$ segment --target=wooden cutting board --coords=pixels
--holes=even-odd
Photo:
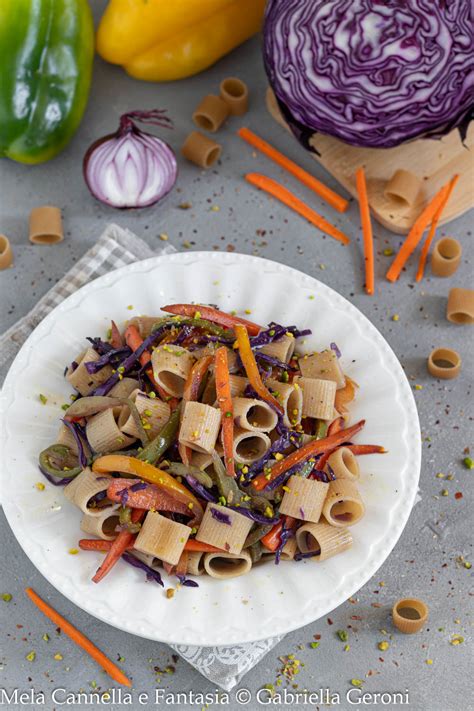
[[[457,129],[440,140],[428,139],[413,141],[394,148],[380,149],[354,147],[330,136],[316,133],[309,141],[320,155],[311,154],[323,167],[327,169],[352,196],[357,197],[355,174],[357,168],[363,164],[366,173],[369,201],[373,216],[385,227],[394,232],[406,234],[426,204],[442,186],[456,173],[461,176],[440,221],[442,225],[459,216],[474,206],[474,126],[472,121],[463,147]],[[422,188],[415,203],[410,208],[399,201],[389,199],[383,194],[386,183],[399,168],[412,172],[422,180]],[[275,120],[290,131],[280,111],[272,90],[268,88],[266,98],[267,108]]]

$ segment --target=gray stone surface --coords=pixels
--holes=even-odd
[[[355,598],[336,609],[329,619],[320,620],[287,636],[240,684],[254,694],[247,708],[259,709],[255,694],[264,683],[275,683],[282,655],[295,654],[302,668],[294,683],[309,690],[329,689],[342,697],[336,708],[357,708],[344,699],[352,678],[363,679],[365,692],[409,692],[411,710],[450,711],[473,708],[471,635],[472,573],[461,564],[459,556],[472,561],[472,485],[474,473],[462,467],[463,451],[472,437],[472,330],[452,325],[445,319],[446,297],[451,286],[472,287],[472,215],[466,215],[439,232],[458,236],[464,247],[462,266],[451,280],[432,279],[430,272],[421,285],[414,284],[414,262],[394,286],[382,279],[390,259],[382,254],[384,249],[398,247],[401,239],[376,226],[376,297],[364,295],[360,235],[357,207],[353,202],[347,214],[339,217],[262,156],[257,156],[234,135],[241,121],[234,118],[218,136],[224,147],[222,163],[205,175],[181,160],[178,186],[164,204],[137,212],[117,212],[93,200],[84,185],[81,168],[82,155],[92,140],[115,129],[119,114],[128,109],[159,107],[168,109],[176,128],[166,137],[176,150],[192,127],[190,115],[201,95],[216,91],[221,78],[234,73],[249,83],[253,105],[244,122],[330,184],[336,185],[267,114],[262,100],[266,82],[260,59],[259,40],[252,40],[204,74],[182,82],[160,85],[141,83],[96,58],[93,87],[85,119],[73,142],[60,157],[43,166],[27,167],[5,160],[0,163],[0,231],[10,236],[15,254],[15,268],[0,274],[0,332],[8,327],[27,311],[95,240],[110,220],[128,227],[157,247],[160,233],[166,233],[177,249],[232,250],[269,257],[313,275],[345,295],[375,323],[395,351],[414,387],[423,433],[422,500],[415,507],[401,539],[385,564]],[[212,692],[216,689],[183,661],[173,662],[169,647],[120,632],[86,615],[58,594],[27,560],[0,512],[2,551],[0,566],[1,592],[13,594],[12,602],[0,602],[1,687],[37,690],[47,694],[45,709],[56,706],[48,696],[53,688],[92,691],[91,681],[103,690],[109,688],[108,678],[85,655],[55,630],[30,604],[22,590],[30,584],[113,657],[124,656],[123,667],[134,680],[134,709],[139,707],[138,692],[150,692],[149,708],[153,708],[153,690],[157,684],[168,692]],[[346,249],[244,183],[243,173],[254,169],[281,180],[354,238]],[[27,240],[27,214],[33,206],[50,202],[62,206],[67,239],[53,248],[31,246]],[[391,626],[389,611],[396,598],[413,595],[423,598],[431,608],[427,629],[415,636],[398,635]],[[431,348],[440,345],[455,347],[463,356],[463,371],[459,380],[441,382],[429,378],[424,364]],[[346,652],[335,631],[348,629],[350,650]],[[171,663],[176,669],[175,674],[157,674],[153,667],[163,669]],[[453,634],[461,634],[466,640],[457,646],[450,643]],[[199,702],[176,704],[175,708],[202,708]],[[308,647],[315,634],[321,634],[319,649]],[[97,708],[97,704],[76,703],[75,709]],[[391,646],[384,652],[376,646],[386,638]],[[275,706],[282,709],[298,706],[283,700]],[[234,692],[227,708],[239,708]],[[180,202],[192,202],[191,210],[178,209]],[[30,663],[24,657],[33,649],[37,659]],[[453,474],[453,479],[437,479],[436,473]],[[310,703],[299,708],[318,708],[324,704]],[[105,3],[96,2],[97,16]],[[108,708],[128,708],[117,703]],[[41,638],[48,631],[49,643]],[[386,708],[399,708],[393,701]]]

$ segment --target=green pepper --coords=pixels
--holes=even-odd
[[[260,540],[273,528],[273,524],[269,524],[267,525],[258,525],[252,530],[251,530],[246,539],[243,548],[246,549],[253,545]]]
[[[316,426],[315,429],[315,439],[321,439],[325,437],[326,437],[328,427],[328,423],[326,421],[322,420],[317,420]]]
[[[54,444],[41,452],[39,456],[39,466],[42,471],[51,476],[62,478],[72,478],[82,472],[82,466],[78,465],[78,458],[67,445]]]
[[[179,405],[171,415],[168,421],[153,440],[135,457],[140,460],[145,461],[151,464],[155,464],[164,453],[174,442],[180,422],[180,416],[181,408]]]
[[[240,490],[235,479],[228,475],[220,458],[215,451],[212,454],[213,466],[216,476],[216,482],[219,493],[225,500],[226,504],[234,506],[238,505],[249,509],[249,504],[247,501],[243,500],[246,494]]]
[[[62,150],[77,130],[87,103],[91,78],[94,47],[94,32],[92,15],[87,0],[0,0],[0,156],[6,156],[21,163],[34,164],[49,160]]]

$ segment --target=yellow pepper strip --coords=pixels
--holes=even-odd
[[[254,355],[252,351],[247,330],[243,325],[235,325],[234,330],[236,335],[239,352],[240,357],[250,384],[259,396],[273,407],[279,411],[277,412],[283,413],[282,405],[274,398],[265,386],[262,381]]]
[[[194,515],[192,523],[202,519],[203,511],[201,504],[195,496],[172,476],[166,472],[144,461],[139,460],[135,458],[122,455],[115,455],[111,454],[100,457],[94,462],[92,468],[94,472],[99,473],[119,472],[129,474],[133,474],[148,482],[156,485],[162,488],[176,499],[188,505]]]

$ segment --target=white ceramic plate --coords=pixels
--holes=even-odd
[[[291,631],[324,616],[359,590],[387,558],[405,526],[415,498],[420,470],[420,429],[413,395],[397,358],[375,327],[348,301],[313,278],[275,262],[238,254],[188,253],[154,258],[119,269],[98,279],[79,290],[48,315],[23,346],[9,372],[3,389],[2,464],[3,503],[7,518],[22,548],[39,571],[67,598],[91,614],[116,627],[144,637],[172,643],[209,646],[248,642]],[[390,453],[361,457],[361,491],[368,510],[363,520],[353,528],[354,546],[350,551],[320,564],[310,561],[256,566],[249,575],[224,582],[204,577],[199,578],[199,588],[182,588],[170,601],[159,586],[145,581],[142,572],[121,563],[99,586],[89,581],[102,555],[89,552],[69,555],[80,536],[80,513],[63,498],[62,490],[48,484],[42,493],[34,487],[42,478],[37,468],[38,453],[55,440],[61,404],[68,400],[70,390],[63,378],[63,367],[82,349],[85,336],[104,334],[112,318],[119,323],[138,313],[156,314],[164,303],[192,301],[217,304],[224,310],[236,309],[238,313],[251,308],[251,318],[264,325],[271,320],[311,328],[314,335],[306,340],[307,349],[322,348],[334,340],[342,351],[343,370],[361,385],[351,413],[353,422],[364,417],[368,424],[355,441],[383,445]],[[39,393],[47,395],[47,405],[40,404]]]

